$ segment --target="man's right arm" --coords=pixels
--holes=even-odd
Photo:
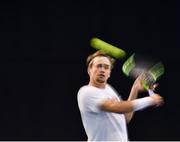
[[[161,104],[162,104],[163,100],[162,97],[157,94],[155,94],[152,96],[146,97],[138,99],[137,99],[130,101],[119,101],[115,99],[112,99],[104,101],[100,106],[100,108],[104,111],[117,113],[121,113],[121,114],[137,111],[153,105],[158,106]]]

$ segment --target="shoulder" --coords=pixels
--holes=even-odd
[[[109,84],[108,85],[107,83],[106,88],[110,90],[116,91],[116,89],[112,86]]]
[[[94,90],[93,89],[93,87],[88,85],[83,85],[85,86],[80,87],[79,92],[84,91]]]
[[[79,89],[78,94],[82,94],[93,93],[97,92],[98,88],[92,86],[86,85],[84,86],[83,86]]]

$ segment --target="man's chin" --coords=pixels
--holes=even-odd
[[[99,79],[96,81],[99,83],[105,83],[105,80]]]

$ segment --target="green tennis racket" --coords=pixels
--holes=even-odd
[[[159,78],[163,75],[165,71],[164,66],[162,62],[159,62],[155,64],[149,64],[149,62],[143,61],[143,64],[140,65],[140,62],[136,61],[135,56],[136,56],[134,52],[126,61],[125,61],[122,67],[122,70],[124,74],[128,77],[136,78],[141,75],[142,80],[142,84],[145,90],[147,90],[149,92],[149,96],[150,95],[154,94],[153,90],[151,88],[152,85],[159,80]]]

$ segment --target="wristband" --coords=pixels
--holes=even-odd
[[[153,99],[150,97],[145,97],[143,98],[137,99],[132,101],[133,107],[135,112],[136,111],[141,110],[148,107],[153,105]]]

